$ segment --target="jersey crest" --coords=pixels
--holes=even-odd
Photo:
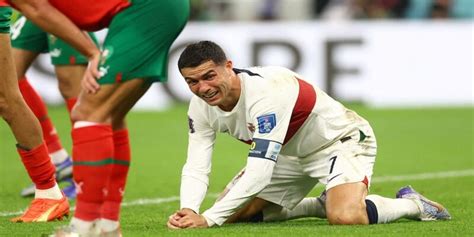
[[[262,134],[266,133],[270,133],[273,128],[275,127],[276,123],[276,118],[275,114],[269,114],[267,115],[263,115],[258,117],[257,116],[259,133]]]

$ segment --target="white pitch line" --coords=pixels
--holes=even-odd
[[[372,180],[372,183],[380,183],[398,181],[403,181],[422,180],[437,179],[442,178],[459,177],[470,176],[474,176],[474,169],[469,169],[469,170],[447,171],[443,172],[427,173],[423,173],[411,175],[389,176],[374,177]]]
[[[381,183],[399,181],[403,181],[424,180],[444,178],[457,177],[474,176],[474,169],[468,169],[470,170],[447,171],[443,172],[425,173],[410,175],[389,176],[375,177],[372,179],[372,183]],[[164,198],[140,199],[122,203],[122,207],[133,206],[138,206],[167,203],[179,201],[179,196],[174,196],[170,197]],[[18,211],[16,212],[0,212],[0,217],[14,216],[19,215],[23,213],[23,211]],[[209,194],[205,197],[208,198],[217,197],[218,194]],[[70,209],[74,210],[75,206]]]

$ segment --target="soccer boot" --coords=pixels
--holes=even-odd
[[[70,157],[69,156],[66,160],[60,163],[55,165],[56,171],[56,180],[58,184],[63,181],[67,181],[68,182],[71,180],[72,176],[72,161]],[[35,186],[36,185],[32,184],[31,185],[23,189],[20,194],[23,197],[29,197],[34,196],[35,192]],[[63,190],[67,197],[71,199],[75,197],[75,188],[74,186],[70,187],[72,185],[69,185]],[[71,188],[74,188],[73,192],[72,192]],[[70,190],[65,190],[65,189],[69,189]]]
[[[410,186],[405,186],[400,189],[397,193],[395,198],[401,198],[410,199],[414,201],[418,206],[420,210],[420,214],[418,218],[419,220],[424,221],[443,220],[447,220],[452,219],[450,215],[446,208],[445,208],[440,204],[436,202],[430,200],[417,192]]]
[[[12,222],[46,222],[56,220],[62,220],[63,218],[68,216],[69,212],[69,203],[67,198],[63,194],[63,198],[57,200],[51,199],[35,198],[31,203],[25,213],[18,217],[11,219]]]

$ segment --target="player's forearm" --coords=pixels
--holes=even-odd
[[[181,204],[181,208],[189,208],[193,210],[197,213],[199,213],[199,209],[202,202],[207,192],[209,181],[209,175],[211,168],[211,152],[206,149],[200,149],[200,146],[194,146],[195,142],[193,139],[189,139],[190,145],[188,149],[188,157],[186,163],[183,168],[182,173],[180,196]]]
[[[248,160],[244,175],[242,177],[236,184],[227,194],[226,196],[209,209],[202,214],[208,222],[208,226],[212,226],[214,224],[221,225],[232,215],[238,211],[244,205],[264,189],[270,182],[275,162],[263,159],[255,158],[248,158]]]
[[[193,176],[183,174],[181,182],[180,196],[181,208],[188,208],[192,210],[197,213],[199,213],[199,210],[207,192],[208,186],[208,180],[207,175],[204,181],[202,176],[200,179]]]
[[[12,0],[12,1],[18,9],[24,15],[42,29],[64,40],[84,55],[90,58],[100,52],[92,40],[83,32],[69,19],[59,11],[46,0]]]

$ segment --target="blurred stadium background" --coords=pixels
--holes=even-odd
[[[473,40],[474,18],[474,1],[470,0],[191,0],[192,8],[191,20],[172,48],[169,67],[170,75],[168,84],[155,84],[130,114],[128,122],[131,132],[133,158],[123,210],[122,226],[125,236],[299,236],[319,235],[324,236],[448,236],[474,236],[474,114]],[[168,216],[179,207],[178,197],[181,168],[185,160],[187,139],[186,103],[191,96],[176,67],[177,57],[186,44],[200,40],[212,40],[222,45],[237,68],[258,65],[278,65],[288,67],[298,72],[308,81],[320,87],[369,120],[376,132],[379,148],[372,191],[391,197],[399,187],[410,183],[421,192],[446,205],[454,217],[452,221],[440,223],[423,223],[400,221],[394,224],[365,227],[331,227],[323,220],[307,219],[275,224],[242,224],[215,229],[178,232],[168,231],[164,224]],[[17,157],[13,138],[5,123],[0,124],[0,236],[38,236],[65,222],[34,225],[10,224],[8,219],[25,207],[30,200],[20,198],[19,190],[30,183]],[[43,55],[29,71],[29,78],[50,106],[50,116],[55,123],[64,145],[70,149],[70,123],[59,92],[48,55]],[[215,196],[245,163],[247,146],[222,135],[218,136],[211,178],[210,195],[204,203],[204,208],[211,206]],[[318,187],[310,195],[318,195],[322,187]],[[103,32],[98,32],[99,38],[103,39]]]
[[[187,101],[191,96],[178,72],[176,65],[177,57],[187,43],[202,40],[212,40],[222,45],[237,68],[258,65],[278,65],[288,67],[298,72],[307,80],[326,90],[335,97],[347,101],[359,101],[371,106],[432,106],[473,105],[473,29],[474,1],[468,0],[247,0],[191,0],[192,6],[191,20],[172,48],[169,67],[170,75],[169,84],[156,84],[136,107],[141,109],[156,110],[168,108],[176,101]],[[62,104],[48,55],[43,55],[29,73],[29,77],[49,104]],[[103,31],[98,33],[100,40],[104,35]]]

